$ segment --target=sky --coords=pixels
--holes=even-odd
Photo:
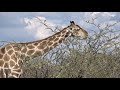
[[[30,42],[35,40],[39,40],[45,38],[54,34],[50,29],[46,29],[46,28],[42,23],[41,25],[40,20],[42,20],[42,22],[46,20],[46,24],[51,28],[54,30],[56,26],[57,27],[60,29],[61,29],[69,25],[70,25],[70,21],[75,21],[75,23],[79,25],[83,28],[89,32],[87,33],[91,33],[91,30],[95,29],[94,26],[89,24],[84,21],[88,20],[92,20],[90,19],[93,18],[98,17],[96,21],[94,22],[102,24],[101,25],[101,27],[105,27],[103,26],[107,23],[108,24],[116,23],[114,22],[120,21],[120,13],[118,12],[0,12],[0,41],[4,41],[13,42],[11,41],[20,42]],[[120,24],[115,26],[115,29],[119,30],[119,28]],[[38,18],[40,19],[37,19]]]

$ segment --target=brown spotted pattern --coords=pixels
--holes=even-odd
[[[61,31],[45,39],[32,42],[24,43],[14,43],[8,44],[1,48],[0,51],[0,77],[10,77],[19,78],[22,73],[22,67],[21,69],[23,62],[24,58],[29,56],[30,57],[35,57],[40,56],[56,47],[57,46],[64,41],[67,37],[72,36],[80,36],[84,38],[87,38],[88,34],[87,31],[86,31],[79,26],[77,25],[72,21],[71,21],[69,26],[65,28]]]

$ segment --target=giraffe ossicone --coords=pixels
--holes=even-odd
[[[86,31],[78,25],[77,24],[76,25],[74,21],[70,21],[70,25],[64,28],[64,29],[49,37],[41,40],[31,42],[23,43],[11,43],[6,45],[0,49],[0,78],[11,78],[9,77],[19,78],[23,71],[22,68],[22,64],[26,57],[36,57],[40,56],[56,47],[57,46],[64,41],[67,37],[74,36],[81,37],[79,38],[86,39],[88,36],[88,32]]]

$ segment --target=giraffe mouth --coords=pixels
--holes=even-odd
[[[74,35],[72,34],[71,36],[76,39],[82,40],[86,40],[87,38],[88,37],[83,37]]]
[[[71,34],[72,37],[77,37],[75,35]]]

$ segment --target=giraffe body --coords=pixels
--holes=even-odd
[[[11,78],[9,77],[19,78],[23,71],[22,70],[22,66],[23,62],[26,57],[30,57],[32,58],[40,56],[56,47],[57,46],[64,41],[67,37],[72,36],[78,36],[83,38],[86,39],[88,35],[88,33],[83,29],[79,26],[77,25],[72,21],[71,20],[71,25],[65,28],[59,32],[55,34],[54,35],[49,37],[42,40],[34,41],[35,42],[21,43],[11,43],[6,45],[0,49],[0,77],[3,78]]]

